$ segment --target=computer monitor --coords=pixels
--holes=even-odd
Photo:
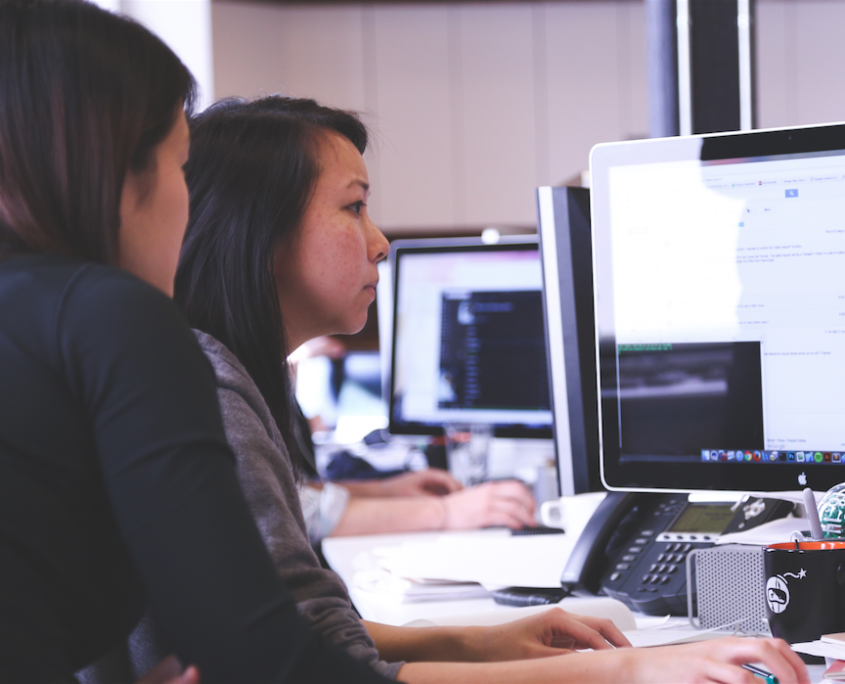
[[[604,490],[600,479],[595,338],[589,189],[577,187],[542,187],[537,189],[538,227],[543,265],[544,298],[555,431],[555,445],[561,493],[565,495]]]
[[[395,241],[391,247],[393,291],[393,329],[390,382],[389,431],[393,434],[430,435],[442,434],[445,423],[484,423],[493,425],[496,437],[551,439],[552,419],[543,314],[541,267],[536,237],[501,238],[497,244],[485,244],[479,239],[436,239]]]
[[[608,488],[635,489],[770,491],[810,488],[821,491],[845,480],[845,124],[597,145],[591,153],[592,205],[597,328],[600,363],[602,477]]]

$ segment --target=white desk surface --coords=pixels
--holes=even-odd
[[[510,531],[506,529],[493,528],[469,532],[424,532],[330,538],[324,539],[322,543],[323,554],[332,569],[340,575],[347,587],[351,598],[363,619],[385,624],[402,625],[415,620],[507,610],[507,606],[498,605],[492,598],[460,600],[426,601],[402,603],[391,597],[383,596],[356,588],[353,583],[354,574],[359,568],[355,561],[376,547],[394,545],[410,540],[433,541],[443,536],[458,535],[464,537],[468,534],[482,538],[509,537]],[[654,617],[635,614],[639,625],[655,623]],[[681,626],[688,625],[686,618],[672,618]]]
[[[448,532],[417,532],[396,534],[327,538],[322,541],[323,553],[331,568],[340,575],[347,587],[353,602],[363,619],[393,625],[402,625],[414,620],[443,616],[475,613],[502,609],[492,598],[427,602],[403,603],[355,588],[352,579],[356,571],[355,560],[358,556],[377,547],[398,544],[410,540],[435,540],[444,535],[456,534]],[[471,534],[485,537],[510,535],[506,529],[486,529],[476,531]],[[459,534],[467,535],[465,531]]]
[[[355,572],[361,568],[362,556],[377,547],[395,545],[411,540],[420,541],[435,541],[442,537],[471,535],[483,539],[510,537],[510,529],[494,528],[471,531],[447,532],[440,531],[349,537],[327,538],[322,541],[323,554],[333,570],[338,573],[346,584],[353,602],[364,619],[387,624],[400,625],[419,619],[471,614],[496,610],[500,611],[505,607],[495,603],[492,598],[427,602],[401,603],[392,598],[357,589],[352,582]],[[561,517],[568,531],[576,539],[601,500],[601,495],[590,494],[574,497],[565,497]]]
[[[474,614],[490,611],[499,611],[508,608],[495,603],[492,598],[404,603],[356,589],[352,582],[356,568],[356,557],[380,546],[399,544],[409,540],[435,540],[443,535],[458,534],[447,532],[420,532],[415,533],[329,538],[323,540],[322,545],[323,554],[333,570],[338,573],[348,587],[351,598],[363,619],[393,625],[402,625],[417,619],[431,619],[439,617]],[[507,536],[510,531],[503,529],[484,529],[472,533],[484,537]],[[809,666],[811,681],[821,683],[825,665]],[[640,628],[655,618],[635,614]],[[676,627],[683,628],[689,624],[685,618],[673,618]],[[468,532],[459,532],[464,536]]]

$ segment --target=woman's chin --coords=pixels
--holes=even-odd
[[[335,327],[335,331],[325,334],[338,335],[353,335],[362,331],[366,324],[367,320],[366,314],[361,319],[345,321],[341,324]]]

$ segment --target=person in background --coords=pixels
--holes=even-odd
[[[341,581],[330,571],[320,568],[309,544],[297,491],[306,469],[300,449],[287,358],[291,350],[319,335],[357,332],[364,324],[378,278],[376,263],[387,255],[387,242],[367,216],[370,187],[363,156],[368,134],[355,115],[318,105],[315,101],[270,97],[250,103],[238,100],[221,101],[193,120],[191,160],[186,168],[192,211],[176,279],[175,294],[217,374],[218,391],[227,437],[237,457],[240,481],[277,568],[296,596],[300,609],[317,631],[370,661],[380,672],[407,682],[605,682],[754,681],[740,663],[762,661],[784,682],[807,682],[804,665],[782,640],[726,639],[688,646],[643,650],[624,648],[628,642],[609,621],[575,617],[555,608],[537,616],[492,628],[404,628],[359,621]],[[583,648],[596,649],[591,653],[570,653]]]
[[[422,471],[410,472],[381,480],[303,483],[299,492],[309,537],[314,545],[325,537],[431,530],[461,530],[503,525],[515,529],[535,526],[535,502],[529,489],[520,481],[510,480],[484,483],[473,487],[464,488],[445,471],[431,468]]]
[[[371,669],[321,638],[297,615],[295,602],[275,570],[240,489],[217,403],[215,378],[189,327],[170,297],[188,212],[188,194],[183,173],[189,150],[188,111],[195,91],[192,77],[171,50],[145,28],[80,0],[0,0],[0,481],[0,682],[76,682],[75,674],[127,636],[148,603],[153,606],[172,653],[188,665],[182,681],[232,681],[385,681]],[[171,660],[153,676],[166,679],[174,677]]]
[[[312,441],[309,422],[295,404],[295,446],[301,456],[300,461],[306,471],[301,483],[299,493],[307,531],[312,544],[316,546],[324,537],[434,530],[457,530],[496,526],[504,526],[516,529],[535,526],[535,502],[529,489],[518,480],[490,482],[466,489],[446,471],[434,468],[408,472],[380,479],[339,481],[321,480],[317,471],[314,445]]]
[[[296,424],[296,447],[301,454],[300,461],[307,471],[300,485],[300,497],[309,538],[315,547],[324,537],[391,533],[413,531],[476,529],[481,527],[502,526],[517,529],[535,526],[535,503],[531,491],[518,480],[491,482],[466,489],[445,470],[433,468],[374,478],[338,479],[322,477],[317,468],[312,432],[326,429],[320,415],[306,418],[298,398],[294,408]],[[296,385],[302,382],[301,362],[323,356],[333,360],[343,359],[347,352],[346,347],[334,337],[320,336],[306,342],[289,355],[287,361]],[[351,463],[375,472],[374,468],[361,458],[346,456]]]

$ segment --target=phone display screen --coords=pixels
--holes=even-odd
[[[712,533],[719,534],[727,527],[734,515],[731,504],[689,504],[666,531],[680,533]]]

